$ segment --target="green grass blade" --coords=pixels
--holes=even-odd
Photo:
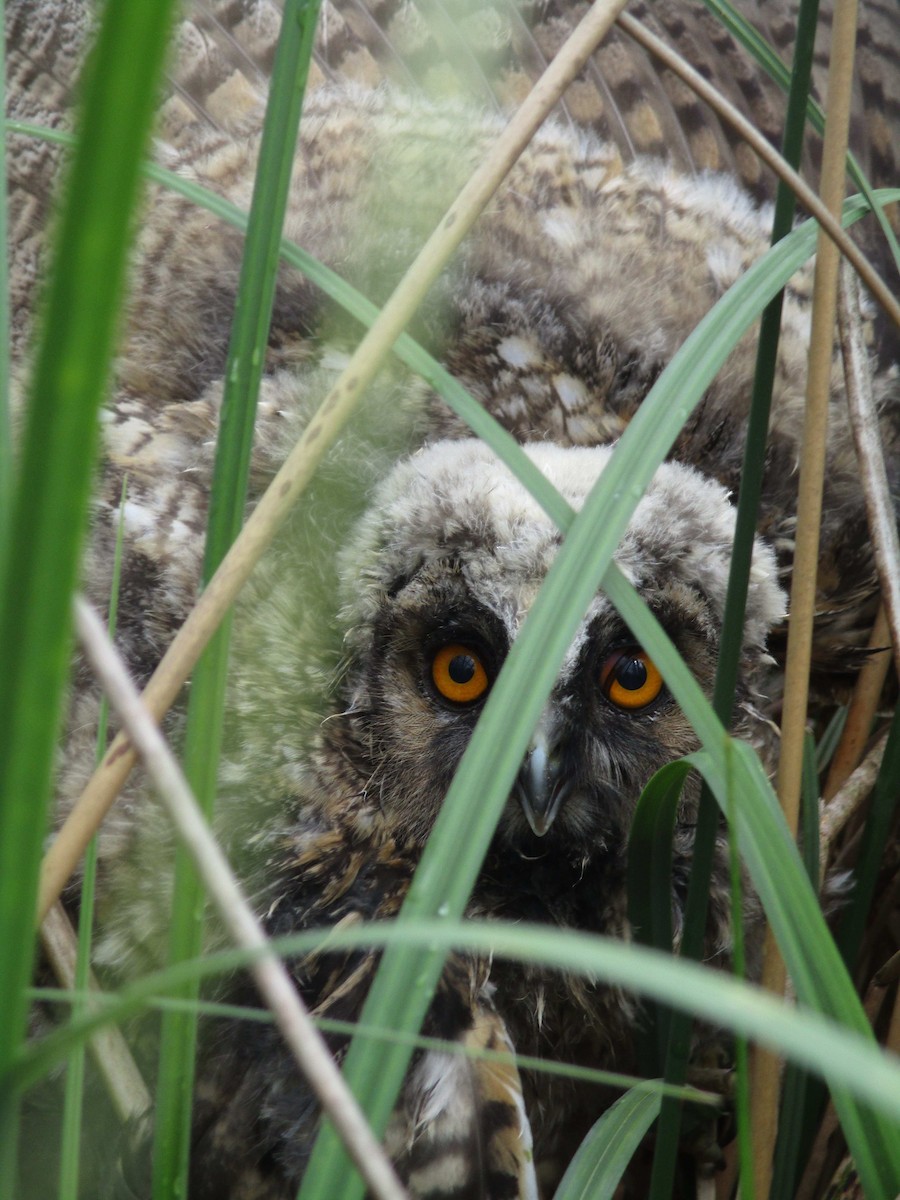
[[[286,0],[268,99],[235,308],[212,483],[203,570],[203,583],[212,576],[240,529],[245,507],[258,392],[264,367],[279,259],[278,255],[320,0]],[[163,1017],[154,1142],[154,1200],[187,1191],[197,1021],[192,1013],[168,1013]],[[214,806],[224,713],[231,622],[224,621],[195,669],[189,698],[184,753],[185,773],[204,812],[210,816]],[[187,852],[179,846],[176,859],[170,951],[171,962],[196,956],[203,942],[202,890]]]
[[[647,484],[732,347],[769,300],[811,253],[813,228],[808,222],[774,247],[740,279],[697,326],[659,378],[624,433],[611,460],[567,532],[567,536],[495,684],[433,829],[399,919],[446,913],[451,918],[462,913],[531,734],[576,629]],[[368,1024],[416,1031],[422,1022],[442,967],[442,954],[400,947],[385,954],[366,1002],[362,1019]],[[378,1134],[385,1129],[410,1057],[398,1047],[363,1048],[350,1046],[344,1072]],[[358,1200],[362,1186],[327,1122],[319,1135],[301,1191],[302,1200],[328,1194]],[[721,728],[705,701],[688,714],[702,740],[721,737]],[[539,476],[535,487],[520,474],[526,486],[558,521],[560,497]],[[461,848],[448,856],[445,846]]]
[[[57,228],[54,263],[44,301],[44,317],[29,394],[29,410],[13,503],[0,616],[0,672],[4,680],[0,704],[0,979],[0,1074],[10,1061],[24,1032],[27,986],[33,955],[33,919],[41,844],[45,832],[53,753],[69,657],[70,599],[78,566],[97,435],[97,413],[107,379],[122,291],[133,206],[137,197],[140,165],[155,106],[156,86],[168,34],[171,0],[135,5],[122,0],[108,0],[84,87],[83,133],[71,165],[66,199]],[[0,1192],[11,1185],[14,1157],[12,1104],[4,1111],[10,1122],[0,1135]]]
[[[830,1073],[835,1082],[900,1126],[900,1058],[879,1048],[873,1040],[814,1011],[799,1011],[757,987],[737,981],[724,973],[641,946],[566,929],[518,923],[418,919],[402,923],[374,923],[310,931],[272,940],[272,944],[284,958],[299,957],[327,947],[332,950],[418,944],[448,952],[455,949],[538,964],[600,980],[695,1013],[698,1017],[759,1040],[786,1057],[820,1073]],[[155,972],[123,988],[102,1011],[89,1012],[23,1049],[0,1087],[0,1096],[11,1087],[21,1089],[40,1079],[80,1041],[107,1024],[125,1021],[156,997],[179,993],[186,980],[228,974],[245,967],[260,954],[230,949]]]
[[[854,873],[854,885],[849,901],[841,914],[835,936],[836,944],[848,970],[853,973],[875,890],[881,862],[898,802],[897,781],[900,777],[900,708],[894,714],[883,760],[873,792]],[[786,1073],[785,1094],[776,1152],[773,1187],[778,1187],[777,1195],[789,1200],[794,1194],[814,1141],[827,1097],[821,1080],[790,1066]]]
[[[815,744],[811,734],[807,733],[804,744],[804,753],[801,800],[802,836],[802,845],[803,859],[808,877],[814,890],[818,892],[819,886],[819,787],[816,766]]]
[[[879,868],[900,798],[900,707],[894,713],[883,758],[873,792],[854,876],[854,887],[850,901],[841,915],[836,938],[839,949],[849,970],[854,970],[868,915],[874,897]]]
[[[730,724],[743,636],[745,606],[750,577],[752,553],[765,469],[767,437],[776,370],[783,303],[783,289],[765,307],[761,320],[750,409],[739,491],[733,555],[730,569],[719,661],[717,667],[713,704],[723,723]],[[798,16],[797,47],[792,71],[782,153],[791,167],[798,168],[802,147],[807,96],[809,91],[818,0],[802,0]],[[793,192],[779,180],[770,243],[775,245],[791,232],[797,203]]]
[[[730,725],[742,646],[746,598],[764,474],[769,421],[778,350],[783,302],[782,290],[766,306],[760,322],[759,339],[738,498],[734,540],[714,689],[714,707],[723,724]],[[686,903],[682,953],[698,959],[703,953],[711,869],[720,820],[717,807],[704,784],[698,809],[694,858]],[[798,14],[796,48],[791,74],[782,151],[787,162],[796,169],[801,157],[818,0],[802,0]],[[651,1200],[666,1200],[672,1191],[680,1132],[681,1110],[671,1102],[664,1102],[658,1125],[650,1192]],[[670,1045],[663,1072],[668,1081],[684,1081],[691,1041],[689,1016],[675,1013],[670,1024]],[[777,189],[771,241],[774,245],[790,232],[796,207],[794,193],[780,180]]]
[[[647,1087],[663,1095],[716,1109],[722,1108],[721,1097],[690,1087],[670,1087],[660,1080],[648,1081],[638,1076],[602,1070],[526,1055],[480,1049],[432,1037],[399,1033],[390,1029],[374,1029],[354,1022],[317,1016],[313,1021],[321,1031],[348,1037],[356,1034],[365,1038],[403,1043],[414,1048],[495,1062],[514,1063],[520,1069],[536,1071],[625,1091],[637,1087]],[[201,1016],[224,1020],[274,1025],[274,1018],[270,1010],[206,1000],[144,993],[140,1004],[149,1011],[191,1011]],[[36,1066],[29,1046],[27,1071],[29,1084],[37,1079],[42,1068],[48,1068],[62,1056],[59,1041],[54,1041],[50,1056],[47,1052],[48,1043],[42,1043],[37,1055],[41,1068]],[[28,990],[29,999],[74,1007],[72,993],[64,989],[49,987],[33,987]],[[116,1019],[123,1019],[118,993],[94,991],[91,996],[94,1007],[115,1006]],[[70,1026],[63,1035],[68,1044],[80,1044],[85,1037],[82,1026]],[[153,976],[158,989],[160,976]]]
[[[840,918],[835,937],[838,949],[849,971],[853,972],[866,921],[874,895],[880,865],[897,804],[897,781],[900,777],[900,710],[895,710],[883,761],[877,779],[864,829],[851,897]],[[827,1096],[822,1082],[789,1065],[786,1077],[773,1180],[773,1194],[789,1200],[794,1194],[812,1146]],[[816,871],[818,871],[818,848],[816,840]]]
[[[616,1101],[594,1125],[582,1143],[567,1170],[553,1200],[612,1200],[631,1159],[659,1113],[660,1093],[642,1088],[634,1088]]]
[[[825,1090],[820,1081],[790,1063],[784,1073],[771,1187],[773,1200],[782,1197],[788,1198],[794,1194],[811,1142],[825,1098]],[[812,886],[817,891],[819,886],[819,793],[815,746],[812,736],[807,732],[804,744],[804,755],[801,802],[803,862]],[[814,1122],[811,1114],[817,1114]]]
[[[702,958],[706,932],[706,913],[709,887],[720,823],[720,813],[714,797],[704,782],[701,789],[693,848],[691,871],[685,905],[685,923],[680,954],[697,962]],[[672,1193],[681,1131],[681,1107],[669,1098],[664,1098],[658,1123],[650,1185],[650,1200],[668,1200]],[[666,1052],[663,1076],[668,1082],[685,1081],[692,1042],[693,1017],[684,1011],[673,1013],[669,1022],[669,1040]]]
[[[749,747],[727,737],[705,697],[653,615],[624,576],[613,564],[604,576],[604,588],[641,644],[649,651],[678,702],[705,745],[703,753],[690,759],[699,766],[723,809],[727,808],[730,787],[735,789],[734,826],[741,855],[762,902],[802,1004],[829,1015],[870,1038],[872,1034],[862,1006],[826,926],[818,902],[763,768]],[[900,1187],[900,1135],[873,1114],[862,1113],[846,1093],[833,1089],[832,1096],[868,1194],[892,1199]]]
[[[686,763],[678,761],[663,767],[650,779],[638,800],[629,835],[627,861],[628,914],[634,937],[640,943],[668,951],[672,950],[672,879],[673,837],[678,807],[685,779],[690,769]],[[654,1010],[649,1013],[637,1044],[641,1072],[649,1077],[659,1075],[666,1058],[666,1049],[669,1039],[669,1014]]]
[[[740,1188],[743,1195],[756,1196],[753,1148],[751,1128],[750,1077],[749,1047],[746,1038],[740,1034],[735,1037],[734,1051],[735,1063],[735,1113],[737,1130]],[[730,769],[727,773],[727,794],[725,808],[728,831],[731,923],[732,927],[732,969],[734,978],[746,980],[746,965],[744,923],[743,882],[736,833],[736,818],[737,792],[733,773]],[[726,742],[727,767],[733,766],[733,759],[728,753],[731,743]]]
[[[816,747],[815,756],[815,764],[816,772],[819,776],[823,775],[830,764],[841,738],[847,720],[848,708],[845,704],[836,708],[827,725]]]

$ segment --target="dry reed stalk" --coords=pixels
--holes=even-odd
[[[800,467],[796,541],[792,577],[781,746],[777,777],[777,790],[788,827],[796,836],[799,808],[817,577],[819,533],[826,452],[827,427],[840,256],[836,245],[820,229],[817,248],[805,415]],[[857,15],[857,0],[837,0],[834,11],[828,84],[828,104],[823,150],[821,198],[833,215],[839,214],[845,194],[845,169],[853,79]],[[752,1069],[751,1117],[756,1194],[763,1200],[771,1193],[772,1159],[777,1133],[781,1064],[778,1058],[755,1046]],[[783,996],[786,980],[785,967],[770,927],[767,931],[762,980],[764,987]]]
[[[846,268],[839,285],[838,321],[848,405],[877,569],[890,630],[895,666],[900,678],[900,537],[898,537],[896,511],[886,470],[877,409],[872,388],[868,354],[858,313],[860,298],[858,285]]]

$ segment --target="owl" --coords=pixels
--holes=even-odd
[[[243,594],[236,615],[218,830],[272,935],[396,914],[495,679],[519,634],[562,541],[558,529],[520,483],[419,378],[390,363]],[[692,328],[769,243],[768,182],[733,137],[620,33],[599,50],[554,117],[536,136],[418,313],[411,331],[509,432],[574,509],[579,510],[644,397]],[[463,3],[451,38],[413,5],[373,2],[325,6],[284,231],[378,303],[388,296],[423,240],[497,136],[507,112],[574,23],[574,4]],[[143,210],[113,391],[103,419],[104,451],[84,569],[84,589],[103,608],[111,587],[114,531],[121,517],[125,534],[118,644],[136,679],[145,681],[196,597],[241,237],[176,194],[157,188]],[[528,921],[627,938],[627,837],[639,794],[656,769],[698,747],[697,737],[650,658],[601,590],[582,618],[509,797],[466,911],[472,917]],[[411,1197],[546,1197],[608,1098],[598,1087],[426,1049],[413,1058],[385,1144]],[[752,336],[739,343],[636,508],[615,560],[646,601],[708,694],[717,664],[755,352]],[[320,1123],[314,1097],[272,1029],[215,1027],[205,1039],[199,1064],[190,1197],[278,1200],[296,1194]],[[278,12],[262,0],[196,6],[180,25],[156,153],[160,163],[247,209]],[[458,953],[448,960],[423,1032],[465,1047],[509,1050],[597,1067],[631,1067],[639,1007],[621,990],[540,968]],[[734,731],[771,756],[796,515],[796,475],[805,380],[811,275],[803,271],[789,284],[735,704]],[[249,505],[255,502],[348,359],[359,332],[298,270],[281,271],[259,403]],[[815,649],[816,684],[823,696],[860,661],[879,591],[837,362],[834,369]],[[118,975],[159,964],[165,933],[166,833],[135,776],[102,835],[104,924],[98,966]],[[8,4],[12,115],[59,125],[68,122],[74,68],[91,19],[79,0],[39,4]],[[24,363],[58,150],[14,136],[10,158],[14,345]],[[773,93],[697,3],[672,0],[633,11],[676,42],[775,137],[781,109]],[[295,984],[318,1017],[358,1018],[378,959],[330,952],[291,962]],[[91,770],[98,692],[79,666],[58,770],[61,813],[75,800]],[[890,54],[890,14],[871,4],[863,42],[864,101],[900,93]],[[707,958],[727,966],[732,950],[725,840],[714,861]],[[896,383],[889,344],[865,310],[887,446],[896,449]],[[673,911],[677,930],[691,861],[697,788],[687,784],[675,831]],[[878,178],[894,169],[890,130],[874,120],[861,147]],[[148,1194],[142,1143],[122,1162],[121,1195]],[[793,38],[791,7],[756,15],[781,47]],[[752,960],[760,916],[750,894],[745,915]],[[236,979],[230,998],[254,1004],[251,985]],[[176,709],[167,730],[177,742],[183,719]]]

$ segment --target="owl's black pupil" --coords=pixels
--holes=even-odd
[[[627,690],[637,691],[644,686],[647,681],[647,669],[645,664],[641,659],[633,657],[624,657],[617,666],[615,674],[618,683]]]
[[[451,679],[457,684],[463,685],[471,681],[476,671],[476,662],[469,654],[458,654],[452,658],[449,664],[448,671]]]

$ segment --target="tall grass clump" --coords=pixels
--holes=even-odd
[[[451,376],[402,330],[540,118],[536,100],[526,102],[500,152],[475,177],[382,311],[280,234],[318,7],[317,0],[286,0],[250,216],[157,166],[145,171],[246,231],[213,483],[200,604],[191,619],[191,650],[174,651],[154,701],[159,717],[193,669],[183,754],[186,779],[207,817],[215,799],[228,658],[229,606],[373,376],[391,352],[425,380],[511,468],[565,535],[561,549],[491,692],[395,923],[331,932],[329,946],[382,946],[381,962],[344,1064],[344,1075],[378,1137],[383,1134],[398,1093],[448,952],[463,947],[547,965],[641,991],[656,1005],[641,1056],[658,1080],[634,1084],[593,1128],[560,1185],[556,1200],[611,1196],[648,1130],[657,1129],[652,1200],[671,1196],[684,1100],[712,1101],[683,1087],[693,1018],[716,1022],[790,1060],[772,1196],[795,1195],[825,1097],[806,1077],[825,1081],[867,1200],[892,1200],[900,1190],[900,1062],[877,1045],[852,973],[898,791],[900,726],[894,721],[862,840],[856,892],[833,936],[820,910],[809,835],[802,858],[763,768],[751,749],[728,734],[778,335],[780,290],[816,250],[816,224],[793,225],[792,195],[780,188],[770,250],[719,301],[666,367],[640,407],[581,511],[575,514],[514,442]],[[0,1063],[0,1200],[16,1195],[17,1110],[22,1090],[47,1076],[103,1024],[162,1010],[162,1051],[155,1085],[154,1200],[185,1194],[197,1016],[237,1014],[199,999],[202,981],[249,964],[249,951],[202,952],[203,891],[189,850],[178,850],[169,963],[157,973],[73,1009],[54,1031],[24,1046],[41,854],[70,642],[70,611],[96,449],[97,412],[110,371],[138,181],[170,19],[168,2],[134,5],[108,0],[83,88],[83,116],[60,216],[28,394],[27,420],[14,471],[8,422],[0,425],[0,664]],[[523,755],[579,621],[601,587],[655,662],[698,736],[700,751],[652,779],[640,801],[632,835],[633,917],[652,947],[630,946],[576,932],[465,922],[466,906]],[[711,704],[650,612],[614,563],[616,547],[645,489],[736,343],[763,316],[720,669]],[[279,254],[370,330],[242,534],[256,397],[263,367]],[[723,822],[765,911],[798,1001],[796,1008],[688,960],[701,958],[712,843]],[[704,778],[697,849],[680,955],[673,959],[669,902],[673,808],[688,769]],[[361,1200],[365,1187],[331,1122],[324,1121],[300,1195],[301,1200]],[[806,118],[820,120],[808,96],[815,5],[804,3],[791,89],[783,156],[796,166]],[[754,1191],[747,1100],[754,1081],[738,1055],[741,1196],[765,1198],[768,1189]],[[870,192],[843,205],[842,222],[849,226],[871,211],[900,201],[900,191]],[[726,5],[710,0],[710,7],[743,37],[766,70],[784,70]],[[323,935],[305,932],[279,945],[285,956],[314,950]],[[60,1195],[77,1195],[77,1154],[72,1153]],[[122,733],[103,763],[134,753]],[[572,74],[593,48],[587,39],[572,50]],[[592,38],[617,5],[595,6]],[[819,793],[812,764],[805,783],[813,808]]]

